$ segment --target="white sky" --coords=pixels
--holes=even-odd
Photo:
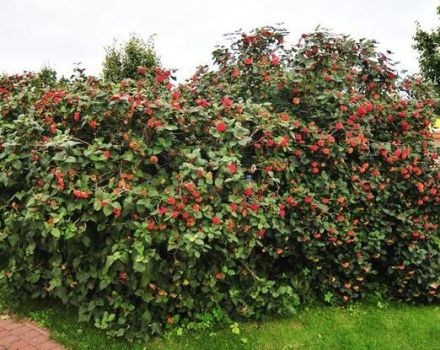
[[[416,52],[411,48],[416,26],[414,21],[419,21],[424,29],[440,25],[436,15],[436,6],[440,4],[440,0],[282,0],[275,1],[263,0],[143,0],[0,0],[0,72],[17,73],[26,70],[37,70],[47,63],[61,73],[70,75],[75,62],[81,62],[89,74],[99,74],[105,46],[111,44],[114,38],[124,42],[129,37],[129,33],[135,33],[147,39],[151,34],[156,34],[156,49],[165,67],[178,69],[177,76],[182,79],[190,76],[197,65],[210,63],[210,54],[215,45],[224,42],[223,34],[242,28],[248,30],[258,26],[275,24],[281,21],[290,32],[289,41],[295,43],[301,33],[313,30],[318,24],[339,33],[347,33],[358,38],[364,37],[379,40],[381,50],[389,49],[395,53],[394,59],[401,62],[399,68],[414,72],[418,69]]]

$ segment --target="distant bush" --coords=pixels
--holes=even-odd
[[[119,82],[124,79],[136,79],[134,80],[149,78],[149,82],[153,78],[155,69],[159,67],[160,63],[154,49],[152,41],[145,42],[139,37],[132,35],[126,43],[118,45],[116,42],[106,48],[106,55],[103,64],[103,71],[102,71],[104,79],[114,82]]]
[[[283,30],[264,28],[239,36],[230,48],[220,47],[212,54],[217,68],[201,67],[189,81],[176,87],[170,83],[170,72],[156,67],[152,83],[130,79],[117,83],[80,74],[55,86],[42,85],[40,75],[4,76],[0,83],[0,250],[8,264],[3,274],[10,288],[19,296],[54,297],[79,308],[80,317],[118,336],[148,336],[186,320],[195,321],[205,314],[216,320],[228,315],[233,318],[258,318],[268,314],[292,313],[303,299],[312,296],[335,302],[349,302],[379,290],[389,297],[410,301],[433,302],[439,300],[439,260],[440,174],[434,163],[436,155],[428,131],[434,104],[429,87],[417,78],[399,78],[389,58],[376,52],[375,42],[320,32],[303,35],[297,47],[285,47]],[[139,74],[149,74],[140,66]]]

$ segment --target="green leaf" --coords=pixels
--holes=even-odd
[[[12,163],[12,167],[17,170],[20,170],[22,167],[22,162],[20,160],[16,160]]]
[[[133,152],[129,151],[127,151],[122,155],[122,159],[123,159],[130,162],[133,160]]]
[[[60,238],[61,234],[61,231],[57,228],[53,228],[50,232],[52,236],[57,237],[55,238]]]
[[[100,211],[102,208],[102,206],[101,201],[95,201],[94,204],[94,208],[96,211]]]
[[[65,161],[67,163],[76,163],[76,161],[77,161],[75,157],[71,156],[70,156],[66,158]]]
[[[107,206],[103,208],[104,215],[106,216],[110,216],[112,214],[113,210],[113,208],[111,206],[107,205]]]
[[[143,323],[148,324],[150,323],[152,319],[152,315],[150,311],[149,310],[145,310],[141,317],[141,319]]]

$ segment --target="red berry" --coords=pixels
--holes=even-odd
[[[227,166],[228,170],[232,173],[235,173],[237,169],[236,168],[235,164],[231,163],[228,163]]]
[[[258,233],[259,237],[263,237],[266,233],[266,230],[262,229],[260,229]]]
[[[145,75],[147,71],[147,68],[142,66],[141,66],[137,68],[137,72],[142,75]]]
[[[225,123],[223,122],[218,122],[216,126],[216,129],[217,131],[222,133],[225,132],[226,128],[227,128]]]

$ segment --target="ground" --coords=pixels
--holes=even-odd
[[[4,314],[0,316],[0,350],[60,350],[64,349],[62,346],[49,339],[49,333],[47,330],[40,327],[36,324],[28,320],[18,320],[8,315]]]
[[[325,306],[306,308],[299,311],[297,315],[287,319],[270,320],[260,323],[247,323],[239,325],[239,334],[235,334],[228,328],[220,330],[211,330],[199,333],[184,333],[180,336],[154,340],[148,344],[131,344],[122,340],[108,339],[104,333],[89,325],[77,323],[74,310],[67,310],[61,306],[42,302],[29,302],[21,304],[13,310],[20,317],[26,316],[49,329],[53,338],[68,349],[79,350],[129,350],[269,350],[388,350],[440,350],[440,306],[414,306],[398,304],[374,303],[353,305],[345,308]]]

